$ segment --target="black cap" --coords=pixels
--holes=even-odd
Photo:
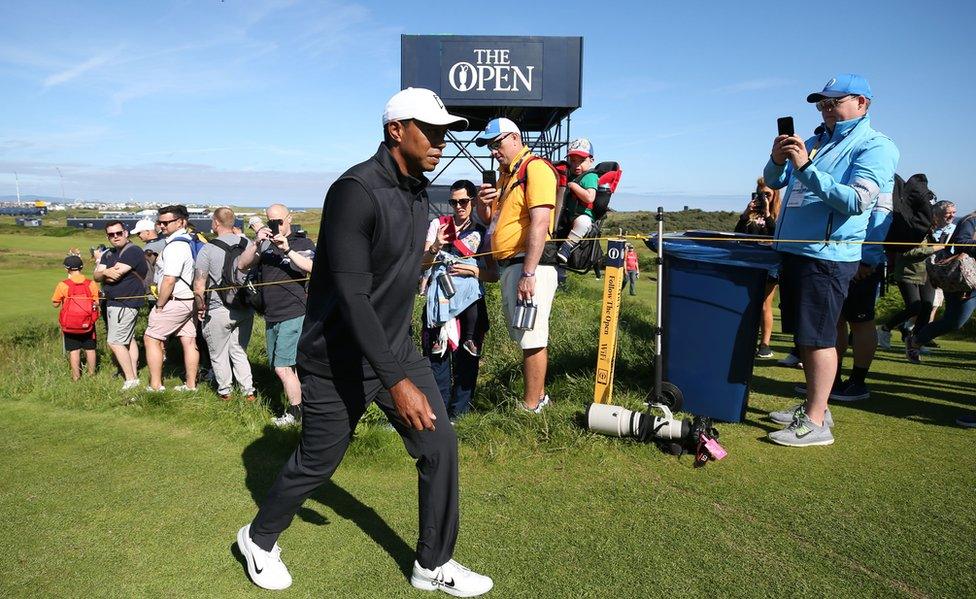
[[[73,255],[69,255],[64,259],[63,264],[67,269],[72,270],[81,270],[84,265],[82,260],[79,256]]]

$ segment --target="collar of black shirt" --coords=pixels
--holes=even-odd
[[[426,188],[430,181],[424,176],[417,178],[401,173],[388,147],[385,142],[381,142],[375,156],[380,163],[384,166],[391,178],[397,182],[397,186],[414,194],[418,194]]]

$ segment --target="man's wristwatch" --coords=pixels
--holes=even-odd
[[[534,272],[529,273],[531,272],[522,271],[521,276],[523,278],[530,278],[535,276]]]

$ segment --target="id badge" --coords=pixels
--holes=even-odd
[[[795,180],[787,200],[787,207],[799,207],[803,205],[804,201],[804,197],[807,190],[799,180]]]

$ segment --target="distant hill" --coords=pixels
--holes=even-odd
[[[740,213],[732,211],[705,211],[698,209],[690,209],[681,211],[665,212],[664,225],[665,231],[705,230],[724,231],[732,231],[737,223]],[[655,220],[655,212],[647,211],[636,211],[634,212],[613,212],[608,215],[604,232],[608,234],[622,228],[624,234],[654,233],[657,229],[657,224]]]

